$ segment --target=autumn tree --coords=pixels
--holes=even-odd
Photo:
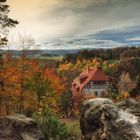
[[[20,57],[18,62],[19,62],[17,66],[18,67],[19,75],[20,92],[20,113],[22,113],[23,107],[23,103],[24,89],[25,91],[24,87],[26,76],[25,78],[26,73],[29,69],[29,68],[26,62],[27,62],[26,53],[26,52],[34,43],[34,39],[31,37],[20,35],[19,34],[19,38],[17,43],[19,47],[19,48],[21,51]]]
[[[61,82],[61,80],[57,75],[54,70],[46,66],[44,67],[37,66],[39,67],[35,67],[35,68],[32,73],[33,73],[32,77],[30,79],[27,84],[28,89],[35,92],[37,96],[37,100],[38,106],[37,104],[36,112],[38,112],[40,113],[42,117],[41,118],[42,130],[44,133],[45,121],[45,113],[46,108],[51,109],[51,111],[56,112],[58,112],[58,101],[60,96],[63,92],[64,90],[64,86]]]
[[[2,92],[3,88],[3,74],[2,76],[3,70],[3,61],[2,54],[0,54],[0,89]]]
[[[9,97],[7,96],[13,97],[11,96],[18,98],[18,103],[19,107],[18,111],[19,113],[23,113],[24,103],[24,97],[26,92],[26,88],[25,85],[27,81],[27,80],[30,76],[30,73],[32,73],[32,69],[33,67],[31,62],[35,60],[31,60],[27,59],[25,50],[28,49],[34,42],[35,41],[31,38],[27,38],[20,36],[20,39],[18,40],[18,44],[21,50],[21,52],[20,57],[16,58],[12,57],[11,53],[10,55],[9,53],[4,56],[3,63],[4,72],[3,73],[1,76],[3,80],[4,84],[5,82],[4,86],[1,87],[6,90],[4,91],[3,95]]]
[[[36,93],[39,104],[43,96],[47,95],[45,94],[49,94],[53,91],[52,90],[51,84],[49,78],[46,78],[45,75],[45,71],[43,70],[38,70],[40,71],[36,71],[33,75],[33,76],[27,84],[27,85],[29,89],[34,91]]]
[[[8,0],[0,0],[0,47],[1,47],[7,44],[7,40],[8,42],[7,38],[10,28],[15,27],[16,24],[18,24],[18,21],[14,20],[10,18],[9,17],[8,15],[10,11],[9,9],[9,5],[6,4],[6,1]],[[4,82],[2,77],[0,77],[0,85],[2,91],[4,83]],[[3,62],[2,57],[1,55],[0,61],[1,61],[0,66],[1,72],[3,69],[2,64]]]
[[[127,92],[131,91],[134,87],[135,84],[134,83],[131,78],[129,73],[127,73],[123,72],[120,77],[120,80],[118,84],[119,84],[119,89],[120,93]]]
[[[64,91],[64,85],[61,80],[53,69],[50,68],[45,66],[46,67],[42,67],[38,66],[38,68],[36,67],[35,71],[32,72],[33,74],[29,81],[27,86],[28,86],[29,89],[34,91],[36,94],[38,98],[39,103],[40,102],[42,98],[42,97],[49,98],[51,100],[49,97],[51,97],[55,95],[56,98],[60,97],[60,96]],[[51,105],[51,102],[48,100],[49,101],[45,103],[49,105]],[[50,102],[50,104],[48,103],[49,102]]]
[[[33,60],[26,60],[24,63],[24,75],[22,76],[23,73],[21,73],[21,60],[20,58],[16,58],[5,55],[3,59],[4,64],[3,65],[4,69],[4,73],[2,73],[2,77],[5,84],[4,85],[4,89],[1,93],[1,98],[3,98],[3,102],[5,102],[5,105],[9,106],[13,99],[17,103],[13,103],[13,106],[18,106],[17,111],[20,112],[19,110],[21,109],[21,81],[23,80],[22,77],[24,77],[24,84],[23,82],[24,93],[26,92],[27,92],[25,85],[26,82],[28,78],[31,75],[33,66],[32,65],[31,61],[35,61]],[[24,97],[24,94],[22,96],[22,107],[23,105],[23,100],[25,96]],[[7,99],[7,103],[6,101]]]

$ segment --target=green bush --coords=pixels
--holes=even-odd
[[[52,140],[67,140],[70,135],[70,133],[66,125],[64,124],[66,123],[61,123],[58,117],[48,109],[47,108],[44,112],[44,116],[41,116],[43,115],[37,112],[33,115],[35,120],[36,120],[42,129],[43,132],[46,137],[47,138],[48,138]]]
[[[65,113],[66,114],[68,114],[69,109],[72,107],[72,93],[70,91],[66,91],[68,92],[62,94],[60,100],[60,105],[61,111]]]
[[[140,95],[140,73],[136,78],[136,87],[131,90],[130,93],[131,98],[132,97],[136,97]]]

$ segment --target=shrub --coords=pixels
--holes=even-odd
[[[45,137],[53,140],[67,140],[70,135],[70,133],[66,125],[64,124],[66,123],[61,123],[58,117],[52,112],[48,109],[47,108],[44,112],[43,117],[41,113],[37,112],[33,115],[34,118],[38,123],[42,129],[43,133],[44,133]]]
[[[63,114],[62,117],[65,116],[69,117],[69,111],[71,110],[73,102],[72,99],[72,95],[70,91],[67,92],[62,94],[61,96],[60,103],[61,113]]]

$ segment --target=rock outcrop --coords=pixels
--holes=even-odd
[[[140,103],[133,100],[132,99],[128,100],[115,104],[109,99],[101,98],[97,98],[95,99],[91,99],[85,102],[84,103],[81,108],[80,124],[83,137],[84,140],[140,140]]]
[[[40,130],[39,130],[37,125],[35,121],[22,115],[14,115],[16,116],[11,116],[1,117],[0,120],[0,140],[45,140],[45,139]]]

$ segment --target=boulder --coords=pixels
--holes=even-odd
[[[116,104],[119,108],[132,114],[136,116],[140,119],[140,102],[136,101],[135,100],[130,98],[130,99],[125,100],[117,103]]]
[[[91,99],[87,101],[84,102],[81,108],[80,123],[82,133],[83,137],[84,140],[140,140],[140,118],[139,114],[140,108],[140,103],[133,100],[129,100],[125,101],[115,104],[109,99],[103,98],[98,98],[94,99]]]
[[[13,116],[9,116],[1,117],[0,120],[0,140],[45,140],[45,139],[38,127],[36,122],[33,119],[25,117],[26,116],[20,115],[15,115]]]

